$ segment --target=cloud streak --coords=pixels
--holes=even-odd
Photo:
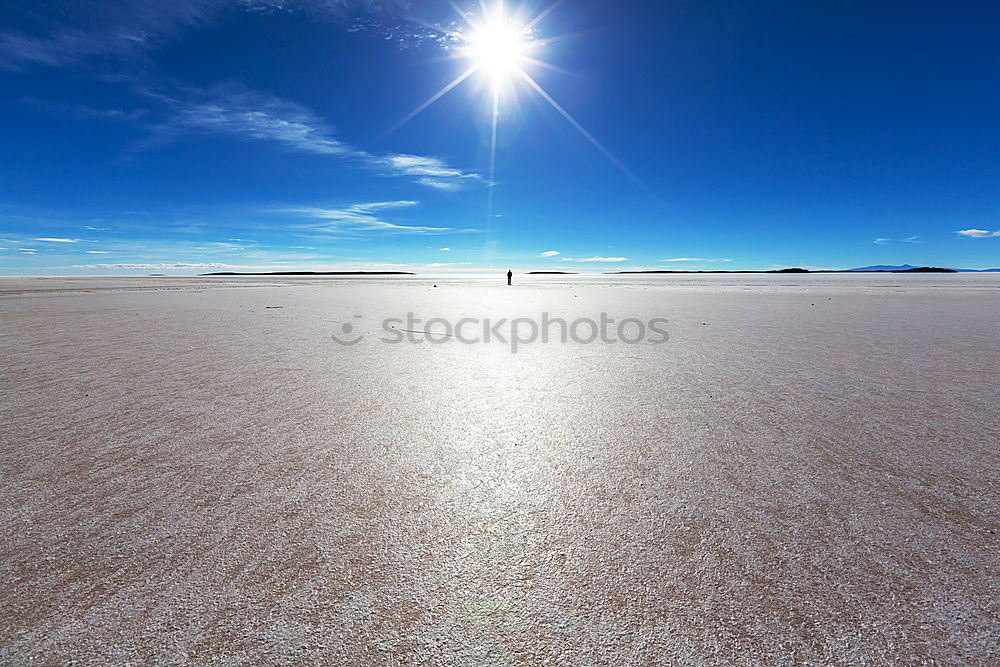
[[[199,136],[221,136],[243,141],[261,141],[275,144],[290,152],[334,157],[351,160],[381,175],[408,178],[421,185],[440,191],[453,192],[484,181],[479,174],[452,167],[438,157],[407,154],[375,154],[355,148],[336,138],[330,128],[310,110],[299,104],[254,91],[237,84],[227,83],[205,89],[187,88],[177,95],[168,95],[148,90],[140,91],[144,96],[164,106],[169,113],[164,120],[152,126],[148,137],[133,144],[127,151],[132,153],[180,142]]]
[[[979,229],[968,229],[962,230],[955,231],[957,235],[967,238],[975,238],[977,239],[993,237],[1000,237],[1000,231],[994,231]]]
[[[389,174],[409,176],[415,178],[416,182],[425,186],[444,191],[455,191],[461,189],[472,182],[481,181],[481,177],[477,174],[470,172],[465,172],[449,166],[438,158],[405,154],[400,154],[377,157],[364,153],[358,152],[359,156],[376,166],[382,166]]]
[[[183,31],[205,25],[227,7],[237,4],[229,0],[127,0],[81,3],[74,0],[51,0],[44,3],[23,3],[23,8],[14,8],[12,13],[21,30],[0,30],[0,67],[15,69],[31,65],[60,67],[101,56],[134,57],[151,48],[175,38]]]
[[[157,270],[180,269],[190,270],[191,269],[203,270],[208,269],[223,269],[240,268],[233,265],[222,263],[196,263],[174,262],[160,262],[158,263],[104,263],[92,264],[72,265],[72,268],[83,269],[128,270]]]
[[[690,257],[676,257],[672,258],[660,259],[659,262],[672,263],[695,262],[731,262],[732,258],[712,258]]]
[[[0,29],[0,69],[20,69],[30,66],[64,67],[102,58],[116,58],[133,62],[142,60],[146,53],[180,38],[186,32],[209,27],[234,11],[261,15],[283,12],[300,12],[334,21],[355,31],[365,29],[376,30],[399,44],[441,38],[441,31],[423,27],[405,18],[414,11],[414,3],[408,0],[94,0],[87,2],[76,0],[48,0],[44,2],[14,3],[9,13],[18,29]],[[364,22],[358,23],[358,17],[366,17]]]
[[[162,101],[173,113],[163,122],[154,126],[149,137],[135,145],[132,149],[146,149],[177,142],[198,134],[218,135],[247,140],[270,141],[296,152],[326,155],[350,155],[353,151],[331,136],[322,123],[310,112],[302,106],[258,93],[237,85],[219,85],[207,90],[189,90],[192,99],[182,101],[165,95],[147,92],[147,96]]]
[[[361,203],[340,208],[303,207],[283,209],[276,212],[293,214],[319,221],[308,225],[308,229],[337,234],[380,233],[401,234],[423,234],[434,235],[472,232],[478,230],[446,227],[407,225],[396,224],[383,219],[382,211],[401,209],[417,206],[418,202],[410,200]]]

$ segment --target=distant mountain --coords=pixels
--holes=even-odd
[[[414,273],[397,271],[330,271],[326,272],[312,271],[276,271],[272,272],[216,272],[200,274],[202,276],[357,276],[380,275],[415,275]]]
[[[907,264],[901,265],[877,265],[865,267],[846,269],[843,271],[850,272],[873,272],[877,271],[896,272],[900,272],[911,271],[915,269],[925,269],[929,267],[919,267]],[[949,269],[949,271],[962,272],[1000,272],[1000,268],[980,269]]]
[[[902,265],[876,265],[857,268],[847,269],[844,271],[897,271],[913,269],[918,267],[907,264]]]

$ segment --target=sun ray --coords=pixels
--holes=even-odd
[[[448,3],[460,18],[471,28],[475,27],[471,21],[467,13],[460,8],[454,0],[447,0]]]
[[[496,152],[498,128],[499,108],[500,93],[499,88],[494,88],[493,95],[491,136],[490,145],[489,178],[487,200],[486,239],[488,244],[490,237],[494,213],[493,212],[494,207]]]
[[[519,66],[516,71],[524,80],[583,136],[620,170],[644,190],[662,204],[662,200],[633,172],[591,134],[529,75]]]
[[[379,136],[376,141],[381,140],[402,126],[457,86],[474,73],[481,67],[477,64],[474,64],[432,96]]]
[[[563,0],[557,0],[537,15],[526,24],[525,28],[530,30],[539,22],[545,18],[549,14],[562,4]]]
[[[525,56],[521,59],[525,62],[541,68],[567,75],[573,76],[575,73],[565,69],[534,58]]]

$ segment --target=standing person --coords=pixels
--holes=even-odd
[[[507,276],[507,285],[509,286],[511,285],[512,275],[512,271],[508,269]]]

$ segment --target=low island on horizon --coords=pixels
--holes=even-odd
[[[988,272],[997,271],[997,269],[971,270],[963,270],[947,268],[923,266],[925,267],[891,268],[871,268],[832,270],[813,270],[797,267],[768,270],[671,270],[667,269],[647,270],[632,270],[609,272],[611,274],[784,274],[793,273],[797,274],[808,273],[948,273],[971,272]]]
[[[963,269],[929,266],[916,266],[905,264],[896,266],[882,265],[844,269],[808,269],[801,267],[792,267],[768,270],[676,269],[655,269],[614,271],[604,272],[605,275],[652,274],[807,274],[852,273],[880,273],[911,274],[934,273],[944,274],[951,273],[989,273],[1000,272],[1000,268],[976,269]],[[366,271],[362,270],[344,271],[261,271],[247,272],[225,271],[198,274],[203,277],[276,276],[414,276],[419,274],[409,271]],[[550,270],[523,271],[523,275],[578,275],[578,272]]]
[[[311,276],[325,276],[329,275],[348,276],[389,275],[416,275],[415,273],[399,271],[274,271],[270,272],[216,272],[200,274],[202,276]]]

